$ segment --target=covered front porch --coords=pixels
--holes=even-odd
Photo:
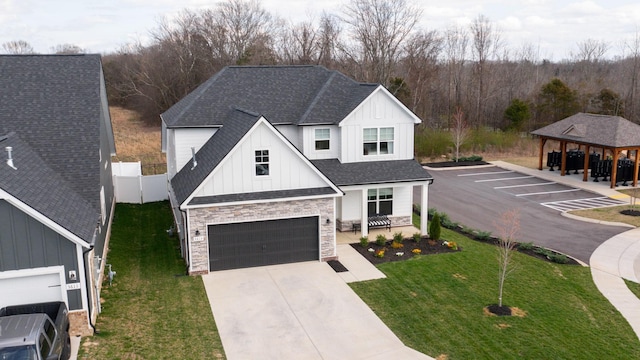
[[[382,234],[387,237],[388,241],[392,239],[394,233],[401,232],[405,238],[409,238],[415,233],[420,232],[420,229],[412,225],[408,225],[404,226],[392,227],[391,231],[383,228],[378,228],[370,229],[368,236],[369,241],[374,241],[379,234]],[[360,231],[352,232],[354,231],[336,231],[336,241],[337,245],[359,243],[361,235],[363,236]]]

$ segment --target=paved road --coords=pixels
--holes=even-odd
[[[612,205],[620,201],[604,198],[598,194],[530,176],[525,174],[509,171],[495,166],[486,168],[429,171],[434,178],[434,183],[429,190],[429,207],[448,213],[451,220],[472,228],[496,234],[494,222],[505,210],[516,208],[520,211],[521,230],[519,238],[521,242],[529,242],[565,253],[587,263],[592,253],[601,243],[618,234],[627,230],[628,228],[594,224],[571,219],[561,216],[561,211],[570,208],[585,207],[596,207]],[[416,189],[413,201],[419,203],[420,189]]]

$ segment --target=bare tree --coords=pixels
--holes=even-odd
[[[426,103],[431,100],[428,95],[433,87],[438,69],[438,58],[441,52],[442,46],[442,37],[435,31],[422,31],[412,34],[406,42],[404,51],[405,55],[401,63],[404,74],[403,78],[411,91],[411,97],[410,104],[406,105],[423,118],[428,117]]]
[[[59,44],[51,48],[51,52],[55,54],[80,54],[85,52],[85,49],[82,48],[74,44],[70,44],[66,43],[64,44]]]
[[[403,43],[412,31],[420,18],[422,12],[419,8],[410,5],[404,0],[350,0],[344,10],[344,22],[349,25],[352,43],[346,50],[350,58],[356,63],[362,64],[362,76],[365,80],[384,84],[388,84],[393,67],[396,63],[401,52]]]
[[[520,228],[519,212],[516,208],[503,213],[498,221],[494,223],[499,239],[498,253],[499,269],[499,285],[498,306],[503,307],[503,291],[505,279],[514,269],[512,262],[512,255],[516,245],[516,238],[518,235]]]
[[[465,64],[468,52],[469,35],[465,29],[458,27],[451,27],[446,30],[444,39],[445,43],[444,49],[445,49],[447,68],[447,127],[451,127],[449,123],[455,107],[462,107],[462,84],[464,73]]]
[[[271,40],[271,34],[276,32],[277,24],[272,15],[263,8],[258,0],[229,0],[219,3],[214,15],[215,27],[217,31],[221,31],[225,34],[226,40],[223,44],[226,52],[232,61],[239,63],[249,63],[251,56],[257,55],[251,53],[251,49],[256,50]]]
[[[601,61],[608,50],[609,50],[610,46],[608,43],[602,40],[588,39],[578,43],[578,53],[572,53],[572,57],[578,62],[582,61],[595,63]]]
[[[14,40],[8,42],[2,43],[2,47],[6,54],[35,54],[33,47],[27,42],[23,40]]]
[[[455,160],[457,163],[459,160],[459,150],[462,145],[466,140],[470,134],[469,127],[467,123],[464,119],[464,114],[461,108],[458,107],[453,117],[453,121],[451,131],[452,138],[455,148],[456,153]]]
[[[476,78],[475,110],[476,126],[484,125],[484,120],[483,108],[485,103],[484,99],[486,91],[486,81],[489,61],[493,55],[495,55],[500,45],[500,35],[490,20],[485,15],[479,15],[470,26],[471,35],[473,40],[472,47],[475,63],[474,70]]]

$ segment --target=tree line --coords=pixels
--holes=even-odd
[[[174,19],[161,21],[150,32],[153,38],[149,44],[129,44],[114,52],[103,55],[104,74],[110,103],[137,110],[151,123],[159,123],[159,115],[226,65],[321,65],[341,72],[359,81],[381,83],[424,121],[423,127],[450,129],[455,115],[462,113],[469,125],[475,128],[508,129],[528,131],[569,116],[579,111],[622,116],[636,123],[640,122],[640,105],[638,101],[638,73],[640,69],[640,35],[624,45],[624,55],[614,59],[604,57],[611,44],[591,39],[578,43],[571,59],[557,62],[539,58],[535,45],[508,46],[502,39],[500,30],[487,16],[479,15],[466,27],[452,25],[445,30],[429,30],[419,26],[423,11],[406,0],[348,0],[339,13],[324,13],[296,23],[278,18],[262,7],[258,0],[223,0],[210,9],[198,10],[185,9]],[[66,44],[58,50],[71,52],[77,48]]]

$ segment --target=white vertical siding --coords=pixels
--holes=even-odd
[[[345,194],[342,198],[342,203],[341,220],[345,221],[352,220],[361,220],[361,201],[362,190],[355,190],[353,191],[345,191]]]
[[[265,124],[261,124],[250,132],[228,158],[223,161],[195,195],[204,196],[239,193],[321,187],[326,187],[327,183],[308,165],[283,141]],[[255,150],[269,150],[269,176],[255,176]]]
[[[413,192],[412,190],[413,186],[393,186],[393,216],[411,216],[412,212],[412,196]]]
[[[302,131],[303,145],[302,153],[308,158],[313,160],[320,159],[331,159],[340,158],[340,151],[341,147],[340,140],[340,127],[333,125],[327,125],[323,126],[302,126],[298,128]],[[315,129],[329,129],[330,133],[329,150],[315,150]]]
[[[177,169],[175,153],[175,137],[173,129],[166,129],[165,142],[166,140],[166,152],[167,168],[168,178],[171,179],[174,177],[177,172]]]
[[[410,159],[414,158],[414,119],[407,109],[398,104],[385,91],[377,91],[360,105],[356,110],[341,123],[341,158],[343,163],[353,162]],[[371,127],[394,127],[394,154],[369,156],[363,156],[363,129]]]
[[[302,147],[301,138],[299,135],[299,127],[296,125],[278,125],[274,127],[298,149],[302,152]]]
[[[180,170],[185,164],[191,160],[192,156],[192,152],[191,148],[195,147],[196,153],[217,130],[217,128],[186,128],[184,129],[174,129],[175,152],[176,172]]]

